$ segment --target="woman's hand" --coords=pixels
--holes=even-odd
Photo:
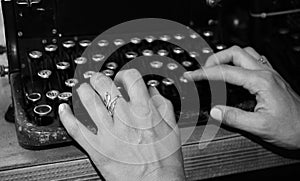
[[[229,83],[242,86],[252,94],[256,95],[257,104],[254,112],[248,112],[235,108],[222,105],[218,105],[211,109],[210,113],[213,118],[230,126],[246,131],[262,138],[263,140],[278,146],[289,149],[300,149],[300,98],[291,88],[285,80],[275,71],[264,57],[265,62],[260,62],[258,61],[261,57],[255,50],[249,47],[242,49],[236,46],[232,47],[209,57],[204,67],[193,72],[184,73],[186,78],[192,80],[199,80],[203,79],[214,80],[224,80]],[[226,65],[226,63],[231,63],[235,66]]]
[[[59,110],[60,119],[70,135],[84,148],[103,176],[108,180],[184,180],[184,174],[179,130],[176,124],[172,104],[167,99],[163,98],[155,88],[152,88],[148,91],[140,74],[136,69],[121,71],[116,75],[115,81],[123,84],[130,98],[129,102],[117,95],[121,94],[111,79],[100,73],[95,74],[90,80],[90,84],[82,84],[77,90],[80,99],[90,116],[98,128],[98,132],[95,134],[85,127],[73,114],[69,106],[65,104],[60,105]],[[108,109],[112,111],[111,116],[104,104],[115,102],[115,106]],[[107,99],[110,95],[110,101]]]

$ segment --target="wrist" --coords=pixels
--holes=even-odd
[[[175,167],[169,166],[171,167],[160,167],[154,170],[142,178],[141,181],[163,181],[167,180],[170,181],[185,181],[185,177],[184,170],[182,167]]]

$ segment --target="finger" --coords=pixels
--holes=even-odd
[[[201,80],[205,79],[217,81],[225,81],[232,84],[240,86],[242,86],[250,91],[250,93],[254,94],[258,92],[259,90],[263,89],[263,84],[261,84],[257,78],[256,72],[255,72],[237,67],[225,65],[218,65],[220,66],[216,66],[199,69],[195,71],[190,72],[186,72],[184,73],[184,77],[189,80]]]
[[[251,47],[247,47],[243,49],[256,60],[260,58],[262,56]]]
[[[246,51],[241,48],[237,46],[234,46],[230,48],[219,52],[215,54],[210,56],[207,60],[204,67],[209,67],[217,65],[229,63],[233,63],[236,66],[242,67],[246,69],[256,70],[261,68],[253,58],[253,57],[246,52]]]
[[[77,119],[73,114],[68,104],[62,104],[60,105],[59,106],[59,116],[62,123],[65,128],[70,136],[89,153],[93,150],[91,146],[90,146],[85,138],[82,133],[82,131],[86,132],[86,134],[88,134],[91,136],[96,136],[82,124]]]
[[[130,98],[130,102],[133,104],[138,105],[148,105],[149,95],[149,94],[143,79],[140,73],[135,69],[131,69],[127,70],[119,71],[115,78],[115,81],[118,82],[122,83],[127,91]]]
[[[246,131],[250,133],[258,135],[262,134],[262,129],[263,125],[261,124],[262,122],[262,117],[259,113],[247,112],[240,109],[227,106],[218,105],[218,106],[213,107],[210,112],[210,114],[214,119],[223,123],[229,126],[242,130]]]
[[[103,126],[108,126],[109,129],[113,124],[113,123],[112,119],[103,103],[101,99],[92,88],[89,84],[83,82],[77,90],[77,92],[82,103],[89,115],[97,126],[99,130],[103,129]]]
[[[160,114],[163,119],[173,128],[175,128],[176,124],[175,116],[173,107],[172,103],[161,95],[158,90],[154,87],[150,87],[149,89],[150,95],[155,107],[156,107]]]

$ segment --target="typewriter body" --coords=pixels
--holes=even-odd
[[[114,46],[122,47],[112,54],[100,71],[113,78],[123,64],[139,56],[150,56],[154,54],[176,59],[178,65],[161,62],[151,62],[145,66],[155,69],[164,67],[168,75],[172,75],[172,70],[176,68],[179,64],[189,70],[201,69],[201,65],[195,63],[193,57],[199,54],[207,54],[207,57],[213,53],[235,44],[242,46],[252,45],[258,48],[263,47],[263,41],[259,40],[262,34],[256,26],[260,26],[263,20],[250,19],[248,12],[257,10],[261,11],[255,7],[263,7],[258,1],[242,3],[235,0],[225,2],[205,0],[197,1],[191,0],[161,1],[155,0],[147,2],[137,1],[90,1],[68,0],[3,0],[2,5],[4,17],[7,43],[11,86],[15,116],[15,122],[18,139],[21,146],[30,149],[40,149],[71,144],[72,140],[60,122],[57,112],[58,104],[65,102],[72,105],[72,89],[77,86],[78,81],[74,77],[74,71],[76,67],[89,61],[101,61],[101,55],[95,54],[93,58],[87,58],[82,55],[85,50],[97,36],[106,30],[120,23],[139,18],[160,18],[172,20],[188,26],[207,41],[210,49],[205,49],[192,53],[162,41],[162,37],[154,36],[151,31],[138,39],[133,36],[123,43],[122,35],[112,35],[111,41],[103,40],[98,42],[99,48]],[[189,119],[194,113],[187,110],[180,110],[180,97],[176,88],[172,85],[173,81],[179,81],[180,86],[184,88],[186,82],[180,77],[157,77],[149,76],[143,78],[148,86],[157,86],[160,92],[166,97],[171,100],[174,105],[176,116],[187,117],[182,121],[178,123],[181,128],[189,126]],[[227,85],[227,104],[247,110],[252,111],[255,105],[255,99],[245,90],[237,86]],[[201,104],[199,112],[197,125],[205,125],[209,116],[209,111],[212,105],[209,86],[207,81],[196,82]],[[188,32],[174,32],[170,31],[163,33],[165,39],[170,38],[181,38],[178,36]],[[91,72],[81,72],[81,77],[89,77]],[[185,34],[184,38],[192,38],[192,34]]]

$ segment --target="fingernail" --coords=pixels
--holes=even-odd
[[[63,103],[64,104],[60,104],[59,107],[59,113],[63,112],[66,107],[67,106]]]
[[[192,71],[188,71],[183,74],[184,76],[184,77],[188,78],[192,78],[191,75]]]
[[[221,121],[222,119],[222,110],[218,108],[215,107],[211,109],[210,114],[214,119]]]

